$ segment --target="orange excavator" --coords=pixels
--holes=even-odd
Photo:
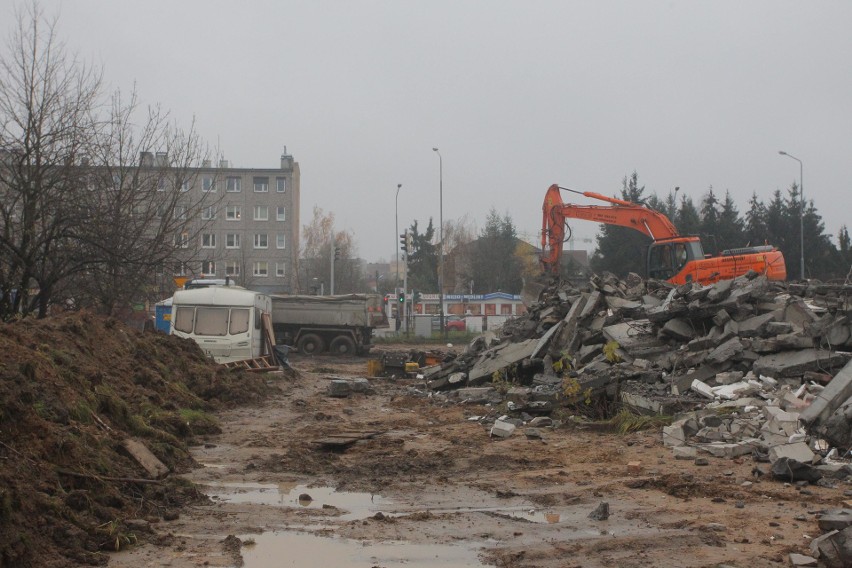
[[[638,231],[653,239],[648,250],[646,266],[647,277],[667,281],[678,285],[693,282],[708,284],[721,280],[734,278],[752,270],[765,275],[771,280],[786,280],[786,267],[782,252],[769,245],[748,247],[726,250],[718,256],[705,255],[700,239],[696,236],[681,236],[668,218],[661,213],[642,205],[592,192],[581,192],[553,185],[548,187],[543,204],[542,247],[541,265],[544,272],[553,275],[558,275],[566,229],[566,218],[574,218],[627,227]],[[609,203],[611,206],[593,205],[580,205],[563,202],[560,189]]]

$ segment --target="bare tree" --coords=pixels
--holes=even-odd
[[[85,193],[84,205],[88,220],[78,235],[87,259],[86,270],[74,290],[80,303],[93,303],[104,313],[112,315],[132,301],[148,297],[159,289],[157,278],[168,276],[169,268],[183,263],[200,264],[199,248],[189,244],[197,242],[212,215],[205,221],[201,212],[206,208],[213,212],[221,200],[220,194],[200,191],[195,185],[198,164],[209,154],[193,126],[186,132],[169,122],[168,114],[157,107],[140,110],[135,92],[125,102],[118,92],[113,95],[108,118],[99,124],[91,150],[92,166],[88,170],[89,191]],[[139,126],[133,122],[141,114]]]
[[[332,246],[333,242],[338,252],[335,267],[335,292],[344,293],[352,293],[366,290],[366,281],[356,260],[357,250],[354,237],[350,231],[337,231],[334,226],[334,213],[324,213],[322,208],[315,206],[311,223],[303,227],[303,235],[300,268],[300,289],[311,290],[317,287],[314,282],[323,283],[326,291],[330,289]]]
[[[4,319],[36,311],[39,317],[46,315],[52,294],[62,280],[80,269],[84,263],[73,236],[80,222],[76,205],[81,186],[81,170],[77,165],[91,141],[91,116],[95,113],[101,81],[100,73],[88,67],[67,52],[55,35],[55,21],[47,21],[37,5],[17,14],[17,26],[0,58],[0,187],[2,226],[0,233],[0,314]]]

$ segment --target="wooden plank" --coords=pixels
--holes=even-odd
[[[163,477],[169,473],[168,467],[159,460],[142,442],[127,437],[122,443],[122,445],[138,464],[143,467],[150,477],[156,479]]]

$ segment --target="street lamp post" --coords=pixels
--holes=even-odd
[[[394,295],[398,294],[399,284],[399,246],[396,239],[399,234],[398,229],[398,197],[402,184],[398,183],[397,185],[395,207],[395,217],[396,229],[395,238],[396,260],[394,268],[395,277],[394,284]],[[401,319],[400,308],[397,304],[397,312],[395,320],[396,322],[396,329],[398,330],[400,326],[399,323]]]
[[[800,166],[800,182],[799,186],[800,194],[800,245],[800,268],[801,280],[805,280],[804,240],[803,221],[804,209],[803,170],[803,165],[802,160],[784,151],[779,151],[780,155],[786,156],[798,162]]]
[[[442,202],[442,157],[438,148],[433,146],[433,151],[436,152],[439,158],[439,273],[438,277],[439,293],[440,321],[440,326],[445,339],[447,335],[447,331],[445,327],[445,319],[443,293],[444,276],[443,263],[444,254],[443,247],[443,230],[442,213],[443,209]]]
[[[395,215],[396,227],[395,236],[394,243],[395,241],[396,256],[396,260],[394,269],[395,273],[395,288],[394,292],[396,293],[396,288],[398,288],[399,280],[398,270],[399,262],[399,247],[397,243],[397,239],[399,234],[398,229],[398,197],[402,184],[398,182],[396,193]]]

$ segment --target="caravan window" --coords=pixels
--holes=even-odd
[[[223,336],[227,335],[228,325],[228,308],[198,307],[197,312],[195,326],[195,335],[218,336]]]
[[[231,310],[231,317],[229,334],[237,334],[246,333],[249,329],[249,320],[250,310],[247,308],[235,308]]]
[[[174,326],[175,330],[185,333],[191,333],[193,329],[194,309],[193,307],[177,307],[177,308],[174,318]]]

